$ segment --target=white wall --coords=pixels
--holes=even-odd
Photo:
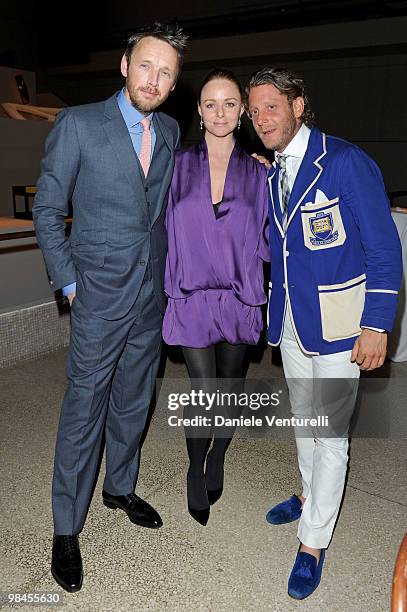
[[[44,153],[44,142],[53,124],[44,121],[26,120],[28,121],[0,118],[0,216],[13,216],[12,191],[12,186],[36,184],[40,171],[40,163]]]

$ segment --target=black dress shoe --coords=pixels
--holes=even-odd
[[[159,528],[163,525],[162,519],[155,509],[149,504],[133,493],[127,495],[117,496],[110,495],[110,494],[103,490],[102,492],[103,502],[105,506],[111,509],[121,509],[125,511],[132,523],[145,527],[154,529]]]
[[[78,535],[54,535],[53,542],[51,572],[54,578],[59,585],[68,592],[75,592],[81,590],[83,579],[83,571],[82,562],[78,539]]]

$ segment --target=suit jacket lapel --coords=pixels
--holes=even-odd
[[[116,94],[106,101],[103,127],[114,151],[117,157],[121,168],[125,174],[137,197],[139,200],[140,194],[140,179],[144,184],[145,178],[138,157],[134,150],[129,132],[123,118],[117,103]],[[144,198],[144,204],[147,211],[147,205]]]
[[[151,222],[154,223],[161,213],[164,201],[172,176],[174,161],[174,152],[173,137],[171,133],[160,117],[160,113],[154,113],[153,121],[156,134],[156,141],[154,154],[150,168],[152,172],[157,172],[161,175],[160,184],[160,188],[152,216]]]
[[[162,120],[159,112],[155,113],[154,112],[153,121],[155,131],[160,133],[171,155],[174,153],[173,138],[172,134]]]
[[[326,154],[326,136],[316,128],[312,128],[307,149],[297,174],[290,196],[288,208],[288,214],[287,229],[295,214],[309,192],[315,184],[324,169],[321,160]]]

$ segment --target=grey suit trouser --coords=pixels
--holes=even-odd
[[[103,488],[112,495],[123,495],[133,493],[138,473],[140,439],[144,430],[155,382],[160,356],[162,319],[154,296],[152,280],[147,274],[135,304],[126,316],[118,320],[107,320],[97,317],[86,310],[77,298],[73,300],[71,315],[71,339],[67,366],[68,386],[62,406],[56,445],[52,494],[54,524],[55,534],[66,535],[79,533],[84,524],[97,471],[103,435],[106,441],[106,473]]]

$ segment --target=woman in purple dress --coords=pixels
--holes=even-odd
[[[270,258],[266,239],[267,201],[267,168],[244,152],[234,138],[234,130],[239,127],[243,108],[241,87],[234,74],[226,70],[213,70],[205,79],[199,92],[198,109],[205,135],[203,142],[188,149],[177,152],[172,184],[170,189],[166,220],[168,235],[168,253],[165,278],[165,291],[168,297],[168,304],[164,319],[163,336],[166,344],[182,346],[190,378],[203,390],[214,392],[220,384],[223,391],[227,391],[225,379],[242,379],[247,345],[257,344],[263,325],[261,307],[266,301],[262,261]],[[210,507],[222,495],[224,456],[234,432],[198,434],[185,428],[187,449],[190,463],[187,478],[188,511],[203,526],[208,522]],[[209,414],[201,408],[196,413],[190,405],[184,412],[184,419],[199,414]]]

